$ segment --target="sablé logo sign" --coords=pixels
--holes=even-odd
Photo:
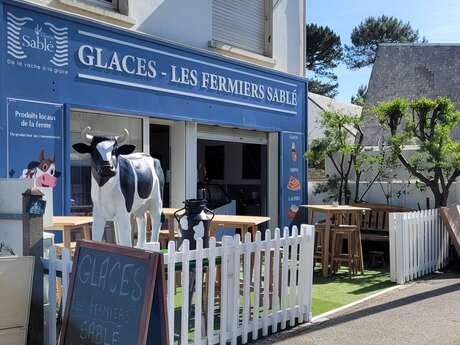
[[[24,66],[29,57],[33,51],[38,51],[43,54],[47,54],[48,61],[56,68],[65,68],[69,63],[69,50],[68,27],[58,27],[50,22],[38,23],[32,18],[28,16],[20,17],[7,11],[7,51],[8,55],[16,59],[18,66]],[[35,69],[45,69],[41,66]]]

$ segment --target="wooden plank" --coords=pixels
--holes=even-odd
[[[222,266],[221,279],[221,289],[220,312],[221,316],[220,329],[220,345],[226,345],[227,339],[227,318],[228,310],[231,306],[228,305],[228,279],[229,259],[232,241],[230,237],[224,235],[223,242]]]
[[[272,332],[275,333],[277,332],[278,322],[279,300],[279,277],[280,255],[280,229],[276,227],[275,232],[274,257],[273,258],[273,283],[272,306]]]
[[[188,345],[188,331],[189,309],[189,277],[190,279],[189,270],[189,240],[184,240],[181,250],[183,252],[182,263],[181,281],[182,287],[182,296],[181,319],[181,334],[180,341],[181,345]]]
[[[69,281],[71,269],[71,265],[72,261],[69,248],[68,250],[66,247],[63,251],[62,256],[62,289],[62,310],[65,310],[65,308],[67,300],[67,296],[69,285]],[[61,316],[62,318],[62,314],[61,312]]]
[[[258,338],[259,320],[260,291],[261,286],[260,282],[261,250],[262,249],[261,244],[261,234],[259,231],[256,233],[255,248],[255,253],[254,276],[254,295],[253,318],[253,323],[252,340],[256,340]]]
[[[301,274],[305,277],[305,283],[307,288],[307,292],[305,296],[306,300],[306,310],[304,310],[308,322],[311,322],[312,314],[311,308],[312,304],[312,299],[313,277],[313,264],[314,242],[315,244],[314,233],[315,235],[314,227],[309,225],[301,225],[306,227],[306,231],[305,233],[306,237],[306,241],[308,242],[305,265],[306,269],[306,272]]]
[[[200,344],[202,338],[201,334],[202,308],[202,290],[203,264],[203,259],[202,261],[203,253],[203,241],[200,237],[196,243],[196,254],[195,277],[195,306],[194,313],[195,311],[194,330],[194,336],[195,344]]]
[[[170,345],[174,345],[174,315],[175,317],[174,311],[175,307],[174,303],[175,289],[175,242],[168,242],[168,252],[167,263],[168,267],[167,288],[168,314],[169,334],[169,341]]]
[[[441,216],[446,227],[449,233],[451,239],[454,245],[458,255],[460,255],[460,206],[459,205],[451,207],[444,207],[440,209]]]
[[[269,307],[270,287],[270,258],[271,254],[270,247],[271,232],[268,228],[265,233],[265,241],[264,262],[263,285],[263,329],[262,333],[264,337],[268,335],[268,311]]]
[[[233,284],[231,285],[232,289],[232,304],[233,308],[231,313],[232,317],[230,320],[232,324],[231,325],[231,345],[237,345],[237,331],[239,324],[240,295],[240,258],[241,252],[240,237],[239,233],[234,236],[233,251],[233,264],[232,262],[233,270]]]
[[[289,244],[288,240],[289,234],[289,230],[286,226],[283,230],[283,235],[282,268],[282,273],[281,296],[281,307],[282,311],[281,326],[282,331],[286,328],[287,314],[288,302],[287,300],[288,296],[287,292],[288,284],[288,274],[289,252]]]
[[[289,324],[292,328],[295,324],[295,317],[296,317],[294,309],[295,305],[295,301],[297,293],[296,285],[297,277],[297,249],[298,245],[296,240],[298,236],[298,230],[297,226],[292,226],[292,233],[291,240],[293,244],[291,247],[292,250],[290,264],[289,290],[290,296],[290,300],[289,304],[290,308],[290,317]]]
[[[49,329],[48,337],[49,345],[56,345],[57,334],[56,333],[56,298],[56,248],[51,247],[49,251],[49,272],[48,277],[49,281],[48,290],[49,288],[48,323],[48,331]]]
[[[244,243],[244,252],[243,283],[244,299],[243,304],[242,327],[242,343],[245,344],[248,342],[249,325],[250,309],[250,297],[251,291],[250,287],[251,275],[251,270],[250,266],[251,258],[251,249],[250,249],[252,245],[251,240],[251,234],[246,232]]]
[[[214,332],[214,308],[215,298],[216,276],[216,267],[215,263],[216,251],[216,241],[215,237],[211,237],[209,241],[209,256],[208,279],[207,318],[207,344],[213,344]]]

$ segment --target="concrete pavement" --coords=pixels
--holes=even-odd
[[[282,345],[334,345],[338,344],[351,345],[460,345],[460,272],[455,272],[431,275],[427,278],[399,288],[339,313],[322,322],[319,321],[310,325],[303,325],[274,335],[256,342],[257,345],[273,344]]]

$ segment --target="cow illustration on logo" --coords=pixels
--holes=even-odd
[[[26,24],[34,22],[34,19],[30,17],[20,17],[7,11],[7,53],[20,61],[29,57],[30,49],[41,51],[40,52],[48,54],[50,63],[57,67],[63,67],[69,64],[69,48],[68,27],[59,27],[49,22],[42,23],[42,25],[33,23],[33,26]]]
[[[55,157],[50,158],[45,158],[45,150],[41,149],[39,153],[38,161],[31,161],[28,165],[26,169],[24,169],[20,178],[25,179],[35,179],[38,187],[47,187],[54,188],[57,183],[57,179],[62,173],[56,170],[55,163]]]

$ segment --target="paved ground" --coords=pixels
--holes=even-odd
[[[295,328],[264,339],[255,344],[260,345],[270,344],[285,345],[386,345],[460,345],[460,272],[433,275],[428,278],[406,286],[402,287],[338,314],[323,322]]]

